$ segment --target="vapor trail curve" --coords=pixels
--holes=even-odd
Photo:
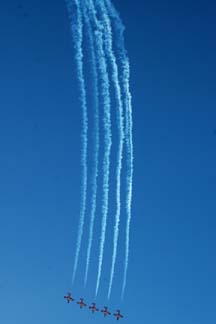
[[[121,19],[118,13],[112,4],[110,0],[104,0],[110,16],[113,18],[117,39],[116,43],[118,48],[119,55],[122,68],[122,85],[124,96],[124,101],[126,121],[125,123],[126,133],[127,160],[127,165],[126,206],[127,217],[126,228],[125,252],[124,273],[123,278],[122,293],[121,295],[123,300],[127,279],[127,275],[129,259],[130,237],[131,212],[132,198],[133,174],[133,162],[134,158],[133,151],[133,136],[132,131],[133,131],[132,108],[132,98],[130,90],[130,65],[129,61],[125,47],[124,32],[124,27],[122,23]]]
[[[72,35],[74,40],[75,58],[77,65],[77,75],[79,83],[80,91],[80,97],[82,109],[82,125],[81,140],[82,144],[81,153],[82,178],[81,183],[81,195],[80,212],[80,216],[76,247],[72,280],[73,283],[76,274],[82,239],[85,216],[86,207],[87,185],[87,164],[88,130],[88,122],[87,107],[86,90],[84,77],[83,56],[83,51],[82,47],[83,41],[83,24],[82,17],[79,0],[65,0],[68,12],[71,28]]]
[[[85,3],[89,11],[89,15],[91,20],[94,25],[95,31],[96,48],[98,61],[98,67],[100,76],[102,97],[104,112],[103,116],[104,132],[104,145],[103,168],[103,181],[102,188],[103,186],[102,209],[102,216],[101,233],[99,251],[98,269],[97,274],[95,295],[97,296],[101,277],[103,260],[104,252],[104,247],[106,236],[107,219],[108,213],[109,191],[110,164],[110,158],[112,143],[111,120],[111,115],[110,108],[111,110],[110,93],[109,89],[110,87],[106,59],[103,46],[103,36],[104,36],[102,23],[97,19],[94,2],[91,0],[85,0]]]
[[[117,105],[117,117],[118,125],[119,139],[117,155],[116,182],[116,202],[117,206],[116,210],[114,232],[113,243],[112,262],[111,266],[109,286],[108,293],[108,299],[110,298],[113,281],[116,261],[118,244],[119,230],[120,219],[121,207],[121,182],[122,160],[123,156],[124,134],[124,129],[123,106],[122,101],[118,67],[115,55],[113,49],[112,29],[110,19],[107,13],[107,10],[104,4],[104,0],[100,1],[96,1],[96,5],[99,7],[101,12],[105,35],[105,40],[104,40],[106,55],[108,59],[111,66],[112,74],[112,78],[114,86]]]
[[[91,62],[92,64],[93,86],[94,111],[94,138],[93,161],[93,167],[92,188],[91,207],[90,222],[88,243],[87,252],[85,273],[85,277],[84,282],[86,286],[87,282],[88,276],[91,254],[92,247],[94,228],[95,218],[96,214],[97,192],[98,165],[99,151],[100,142],[99,137],[99,100],[98,81],[97,62],[96,57],[97,53],[95,51],[95,43],[94,36],[91,23],[89,19],[89,16],[85,6],[85,4],[82,9],[86,26],[87,34],[89,41]]]

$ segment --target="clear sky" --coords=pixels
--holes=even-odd
[[[126,27],[126,43],[131,63],[131,88],[133,95],[135,166],[130,265],[125,300],[120,304],[118,286],[122,275],[117,274],[114,291],[111,300],[107,303],[103,289],[107,291],[107,278],[103,277],[101,291],[96,301],[100,307],[107,304],[114,312],[118,306],[126,316],[125,323],[147,324],[212,324],[216,322],[216,262],[215,258],[216,238],[216,207],[215,203],[216,185],[216,65],[215,22],[216,6],[212,0],[186,0],[176,1],[166,0],[144,1],[114,0]],[[102,323],[102,316],[90,314],[86,309],[82,311],[75,305],[67,305],[62,297],[71,286],[72,270],[79,212],[80,186],[80,111],[73,49],[64,0],[1,1],[0,14],[0,198],[0,322],[5,324],[68,323]],[[73,291],[75,298],[83,297],[90,303],[93,297],[92,288],[95,284],[95,275],[91,272],[90,282],[86,289],[82,288],[83,270],[81,265]],[[115,320],[107,317],[108,322]]]

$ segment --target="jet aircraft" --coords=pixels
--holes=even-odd
[[[110,315],[112,314],[108,311],[108,307],[104,306],[104,309],[100,311],[104,314],[104,318],[105,317],[109,315]]]
[[[69,293],[65,296],[64,297],[67,301],[69,303],[75,300],[73,299],[70,292],[67,292]]]
[[[117,321],[118,320],[121,318],[123,318],[123,315],[121,315],[120,310],[117,310],[117,313],[113,315],[116,317]]]
[[[92,303],[92,306],[89,306],[89,308],[92,312],[92,313],[100,311],[98,310],[100,309],[96,308],[96,303]]]
[[[81,310],[82,308],[87,306],[88,305],[84,303],[84,299],[82,298],[81,297],[79,302],[76,303],[80,306]]]

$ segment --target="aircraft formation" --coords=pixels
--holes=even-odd
[[[104,306],[104,309],[100,310],[96,307],[96,303],[93,302],[91,305],[92,306],[89,306],[85,303],[83,298],[80,298],[80,300],[76,302],[79,305],[80,309],[84,309],[83,308],[88,306],[88,307],[92,313],[100,312],[103,313],[104,317],[112,315],[111,314],[111,312],[109,311],[107,306]],[[65,298],[68,304],[71,302],[75,301],[75,300],[72,296],[70,292],[68,292],[67,295],[64,296],[64,300]],[[123,316],[120,312],[120,310],[117,310],[116,313],[113,314],[113,316],[115,316],[117,320],[119,320],[124,317]]]

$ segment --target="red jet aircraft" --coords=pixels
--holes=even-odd
[[[104,309],[100,311],[104,314],[104,317],[108,316],[106,315],[110,315],[112,314],[108,311],[108,307],[104,306]]]
[[[92,311],[92,313],[100,311],[98,310],[100,309],[96,308],[96,303],[92,303],[92,304],[93,305],[88,308]]]
[[[120,310],[117,310],[117,313],[113,315],[116,317],[117,321],[118,320],[121,318],[123,318],[123,315],[120,314]]]
[[[69,303],[73,301],[74,301],[74,300],[71,295],[71,293],[68,293],[65,297],[64,295],[64,299],[68,300],[67,301],[67,303]]]
[[[84,303],[84,299],[82,298],[81,297],[79,302],[76,303],[81,306],[80,307],[82,310],[82,308],[87,306],[88,305]]]

